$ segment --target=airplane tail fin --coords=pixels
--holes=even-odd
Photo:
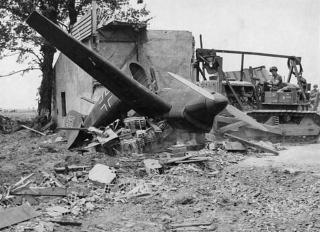
[[[83,125],[83,115],[78,112],[74,110],[70,110],[72,111],[69,111],[65,119],[65,121],[64,123],[66,128],[70,128],[73,130],[66,130],[67,144],[67,149],[69,149],[75,146],[81,139],[82,142],[85,136],[86,138],[86,134],[82,131],[80,129]]]

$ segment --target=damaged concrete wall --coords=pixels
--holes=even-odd
[[[101,95],[106,89],[98,83],[90,76],[64,55],[61,53],[55,65],[55,89],[53,109],[52,115],[59,126],[64,126],[65,115],[63,115],[63,100],[61,93],[65,92],[65,99],[66,111],[75,110],[86,116],[94,105],[80,98],[85,97],[94,101],[97,101]],[[126,30],[123,30],[121,35],[118,33],[113,34],[112,40],[105,41],[105,37],[102,33],[100,42],[98,45],[97,50],[101,55],[105,57],[120,69],[126,61],[135,61],[137,56],[131,54],[135,46],[134,37],[127,38],[124,43],[124,36],[127,36],[131,33],[126,33]],[[115,38],[122,38],[122,42],[115,42]],[[87,46],[90,43],[86,42]]]
[[[194,39],[191,32],[185,31],[152,30],[148,30],[146,36],[146,37],[143,43],[141,52],[142,56],[141,62],[147,67],[153,67],[155,71],[158,84],[159,88],[166,88],[170,87],[174,88],[182,86],[181,84],[172,78],[167,72],[170,72],[178,74],[193,82],[196,80],[191,73],[191,61],[193,56],[194,50]],[[145,70],[148,72],[150,70]]]
[[[154,68],[159,88],[168,87],[176,87],[182,85],[172,79],[167,73],[168,71],[177,73],[193,81],[191,77],[191,61],[193,54],[193,47],[194,41],[191,32],[183,31],[146,31],[137,50],[134,36],[125,30],[113,32],[107,31],[100,33],[100,42],[97,48],[98,52],[118,67],[123,69],[128,74],[126,67],[130,62],[137,62],[137,57],[141,66],[146,70],[146,74],[150,76],[150,67]],[[87,74],[75,64],[62,54],[61,54],[55,65],[55,71],[56,75],[55,86],[54,105],[52,114],[59,126],[63,126],[65,117],[62,114],[62,106],[63,108],[61,93],[65,91],[66,111],[75,110],[85,115],[89,113],[93,105],[81,99],[82,96],[96,101],[101,95],[105,88],[97,83]]]
[[[61,53],[55,65],[55,85],[54,106],[52,114],[59,126],[63,126],[64,124],[65,115],[63,115],[63,107],[62,102],[63,100],[62,93],[66,93],[65,94],[66,113],[71,110],[76,110],[82,113],[88,112],[91,108],[91,104],[84,101],[80,99],[81,96],[91,98],[93,82],[91,76],[86,73],[68,58]]]

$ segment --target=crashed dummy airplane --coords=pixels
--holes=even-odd
[[[212,128],[214,117],[223,110],[226,109],[236,117],[260,129],[265,130],[263,126],[247,115],[228,104],[227,98],[218,93],[211,93],[175,74],[169,73],[171,76],[182,84],[182,88],[177,89],[167,88],[162,89],[155,93],[148,89],[143,78],[145,74],[142,67],[135,63],[129,64],[133,78],[129,77],[122,71],[96,52],[86,46],[61,29],[49,20],[37,12],[33,12],[27,20],[28,24],[65,55],[110,91],[103,95],[95,105],[90,113],[84,121],[84,127],[106,125],[111,123],[118,118],[120,113],[125,112],[131,109],[135,110],[138,114],[152,118],[165,118],[172,127],[198,133],[209,132]],[[68,142],[70,148],[78,136],[78,132],[75,132]]]

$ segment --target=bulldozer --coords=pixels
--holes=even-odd
[[[265,53],[238,51],[210,49],[205,49],[201,48],[196,50],[195,61],[193,65],[196,75],[197,84],[211,92],[220,92],[228,98],[229,103],[241,110],[266,127],[268,131],[261,131],[252,127],[244,122],[236,119],[226,112],[222,112],[216,117],[214,125],[216,131],[223,133],[227,133],[246,138],[260,140],[265,140],[273,142],[294,143],[313,143],[318,141],[320,134],[320,115],[317,111],[319,103],[319,93],[312,102],[310,96],[310,92],[311,84],[307,82],[303,75],[303,68],[301,62],[301,57]],[[249,55],[273,57],[286,59],[289,72],[286,81],[279,86],[275,86],[271,81],[271,77],[268,73],[265,66],[244,68],[244,59],[245,55]],[[222,65],[223,58],[218,53],[241,54],[241,71],[224,72]],[[292,83],[295,78],[296,83]]]

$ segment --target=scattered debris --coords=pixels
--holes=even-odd
[[[162,166],[159,161],[160,160],[150,159],[146,159],[143,161],[145,166],[146,172],[150,175],[155,173],[159,173],[159,169],[163,167]]]
[[[53,174],[45,172],[46,171],[42,171],[42,176],[43,174],[44,178],[43,182],[45,182],[48,184],[46,185],[61,187],[61,188],[65,188],[65,187]]]
[[[259,200],[264,197],[270,199],[272,191],[265,191],[263,186],[269,184],[268,188],[272,189],[268,180],[278,180],[283,189],[292,184],[292,178],[301,179],[305,178],[305,173],[288,168],[266,174],[270,179],[260,176],[255,177],[252,173],[256,174],[258,170],[241,172],[237,166],[227,167],[238,163],[247,156],[257,156],[255,150],[249,149],[247,153],[228,152],[225,141],[214,141],[204,149],[197,151],[187,151],[182,156],[171,152],[130,154],[123,154],[119,148],[119,155],[112,156],[92,150],[81,156],[72,150],[54,154],[55,161],[49,165],[39,162],[44,156],[39,159],[37,149],[32,154],[33,158],[31,162],[36,162],[40,167],[31,166],[34,173],[29,174],[31,169],[23,169],[25,175],[15,184],[0,186],[0,209],[10,207],[28,202],[43,212],[38,219],[30,220],[24,223],[20,223],[13,228],[18,231],[29,230],[50,231],[50,227],[58,231],[66,230],[63,226],[69,226],[76,230],[85,225],[86,218],[92,220],[90,213],[103,209],[104,213],[109,210],[118,214],[128,210],[136,210],[138,216],[146,216],[146,223],[133,222],[129,230],[145,231],[151,220],[155,227],[167,226],[168,230],[181,231],[199,231],[203,230],[212,231],[218,226],[222,230],[226,230],[220,222],[209,224],[210,219],[203,219],[203,215],[210,215],[213,209],[232,211],[239,219],[244,221],[248,212],[258,212],[260,217],[262,212],[268,214],[263,205],[252,203],[251,199]],[[99,165],[103,170],[95,173],[98,177],[94,180],[89,179],[89,172],[93,172]],[[42,139],[35,138],[39,144],[48,139],[54,140],[57,136],[48,135]],[[108,221],[108,225],[104,230],[121,230]],[[275,144],[256,142],[262,146],[269,147]],[[24,167],[24,159],[31,159],[25,156],[19,167]],[[253,179],[260,181],[259,185],[251,183]],[[64,146],[61,144],[52,142],[52,146]],[[137,130],[139,136],[143,137],[144,132]],[[141,205],[146,212],[139,212]],[[109,218],[117,223],[119,219]],[[190,221],[186,218],[193,218],[195,213],[196,217]],[[21,131],[23,136],[29,133]],[[136,213],[127,212],[131,216]],[[317,191],[316,184],[313,191]]]
[[[110,184],[116,177],[115,171],[113,170],[109,167],[105,165],[101,164],[96,164],[89,172],[89,179],[95,182],[98,182],[104,184]]]
[[[23,228],[23,231],[34,230],[36,232],[52,232],[56,231],[56,228],[54,227],[54,223],[47,221],[39,221],[36,226],[31,226],[28,228]]]
[[[4,134],[7,134],[15,131],[21,128],[20,127],[20,126],[16,121],[12,120],[8,117],[7,117],[0,115],[0,132]]]
[[[226,151],[233,152],[245,152],[246,150],[246,149],[241,143],[236,141],[234,142],[226,141],[225,143],[224,141],[224,146]]]
[[[296,175],[300,174],[301,172],[302,174],[302,171],[298,169],[292,168],[288,168],[288,167],[284,169],[283,172],[287,174]]]
[[[182,145],[174,145],[166,149],[176,157],[183,157],[187,151],[187,147],[188,146],[184,145],[180,144]]]
[[[84,149],[89,149],[97,146],[100,145],[100,142],[93,142],[89,143],[86,147],[85,145]]]
[[[137,185],[132,189],[128,192],[126,193],[126,197],[128,198],[132,198],[137,197],[146,196],[150,195],[152,191],[150,187],[147,183],[143,182]]]
[[[67,140],[60,136],[58,137],[53,141],[57,143],[58,142],[66,142]]]
[[[138,130],[141,130],[146,128],[146,121],[145,117],[130,117],[125,119],[124,118],[124,123],[126,128],[131,130],[132,133],[135,133],[137,129]]]
[[[131,117],[126,120],[125,127],[118,121],[108,127],[96,127],[80,128],[81,132],[90,133],[82,148],[75,151],[58,150],[57,147],[63,146],[64,138],[55,134],[39,138],[33,147],[34,153],[30,152],[34,160],[41,160],[45,154],[55,150],[51,160],[40,169],[31,165],[32,169],[36,169],[35,174],[26,175],[23,162],[19,163],[19,168],[23,170],[24,176],[17,184],[0,187],[0,208],[28,203],[43,211],[40,220],[29,220],[27,225],[20,224],[15,227],[24,230],[48,231],[68,229],[59,226],[70,226],[79,227],[85,225],[85,218],[92,212],[96,212],[101,209],[115,211],[120,208],[123,213],[127,208],[126,202],[132,203],[128,208],[142,206],[146,211],[146,222],[129,222],[127,226],[133,230],[145,231],[147,226],[162,226],[175,231],[212,231],[217,228],[217,224],[206,220],[201,220],[202,216],[207,215],[214,209],[231,211],[238,216],[237,204],[245,208],[240,210],[244,214],[253,211],[252,216],[256,207],[262,207],[256,203],[246,202],[252,199],[259,199],[265,195],[263,187],[244,187],[237,182],[233,183],[230,179],[239,180],[240,173],[227,166],[236,164],[247,156],[257,156],[256,150],[271,151],[283,149],[280,144],[273,144],[266,142],[252,142],[239,138],[230,137],[230,141],[222,141],[218,138],[208,142],[204,149],[199,147],[193,151],[187,143],[165,147],[164,139],[167,133],[164,122],[151,122],[143,117]],[[289,169],[284,169],[274,175],[283,175],[287,178],[303,176],[301,172]],[[105,230],[118,230],[115,225],[109,223],[110,227],[104,226]],[[151,150],[157,145],[163,146],[158,153]],[[244,178],[244,183],[251,182],[251,173],[248,178]],[[256,149],[246,149],[247,145]],[[230,231],[221,226],[221,230]],[[260,153],[262,157],[267,153]],[[194,215],[198,217],[190,220]],[[44,147],[53,149],[41,149]],[[23,133],[29,135],[27,131]],[[143,227],[139,228],[142,223]]]
[[[46,210],[47,214],[51,216],[51,217],[55,217],[64,216],[62,215],[66,214],[70,212],[70,210],[64,207],[60,206],[51,206],[53,207],[48,207]]]
[[[180,193],[175,195],[173,200],[175,204],[179,204],[183,205],[192,204],[195,202],[196,198],[195,196],[187,192],[182,192]]]

